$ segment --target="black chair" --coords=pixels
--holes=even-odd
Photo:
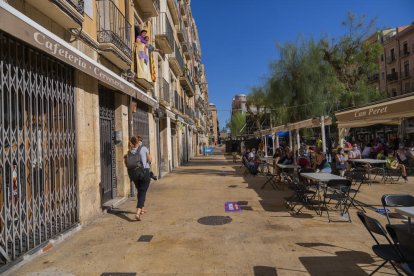
[[[364,208],[360,203],[355,201],[355,197],[359,192],[362,185],[362,184],[367,183],[369,179],[366,176],[366,172],[363,170],[359,170],[355,169],[355,170],[345,173],[345,177],[352,181],[355,186],[357,187],[353,188],[350,188],[349,195],[350,205],[348,206],[354,206],[355,208],[365,212]]]
[[[316,206],[320,207],[320,201],[315,200],[317,192],[313,190],[309,190],[308,184],[300,181],[296,178],[290,178],[286,180],[288,187],[295,193],[291,197],[286,200],[287,206],[291,208],[294,212],[296,206],[301,206],[296,212],[297,215],[303,208],[307,206],[312,206],[318,216],[319,214],[316,208]]]
[[[399,276],[400,274],[393,262],[402,264],[405,260],[402,254],[396,244],[391,241],[388,237],[386,229],[381,225],[379,221],[366,215],[364,212],[358,211],[357,215],[372,237],[376,243],[376,245],[373,245],[372,248],[373,252],[379,257],[385,261],[369,275],[375,274],[378,270],[382,268],[385,264],[389,262],[393,267]],[[382,245],[378,240],[374,234],[382,236],[386,239],[387,243]]]
[[[392,231],[395,231],[395,237],[396,235],[398,241],[398,245],[403,256],[405,260],[401,265],[402,270],[408,274],[409,275],[414,275],[414,234],[410,233],[405,229],[393,228],[391,225],[390,228],[392,228]],[[387,230],[391,230],[388,228],[387,226]]]
[[[341,180],[343,179],[335,179],[333,180],[329,180],[326,184],[324,189],[323,200],[323,206],[327,213],[329,222],[333,221],[330,216],[328,204],[332,201],[336,201],[335,208],[340,210],[340,214],[344,217],[347,216],[348,220],[347,221],[351,222],[349,211],[348,213],[350,201],[349,203],[349,193],[351,188],[352,182],[347,179]],[[335,220],[338,221],[345,221],[343,220]]]
[[[387,194],[382,196],[381,201],[384,208],[386,211],[386,207],[409,207],[414,206],[414,196],[407,194]],[[393,226],[393,228],[406,230],[409,226],[405,224],[392,224],[390,218],[391,217],[396,217],[400,219],[407,219],[401,215],[394,213],[385,212],[388,222],[388,224]],[[395,242],[396,241],[396,237],[392,234],[391,236]]]

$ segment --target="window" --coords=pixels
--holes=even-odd
[[[408,54],[408,43],[406,42],[404,42],[403,47],[403,51],[404,55],[407,54]]]
[[[390,57],[391,61],[395,60],[395,51],[396,50],[392,49],[390,51]]]
[[[404,63],[404,77],[409,77],[409,62],[407,61],[405,62]]]
[[[385,55],[381,54],[381,61],[384,61],[384,56]]]

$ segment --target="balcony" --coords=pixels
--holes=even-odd
[[[402,50],[400,52],[400,56],[401,58],[406,57],[410,55],[410,51],[407,49]]]
[[[394,72],[396,73],[387,74],[387,79],[389,82],[393,82],[398,81],[398,73]]]
[[[388,56],[386,60],[388,64],[394,63],[396,60],[395,56],[390,56],[389,58]]]
[[[184,72],[184,62],[178,47],[174,42],[174,49],[173,53],[169,56],[169,64],[171,68],[176,76],[181,76]]]
[[[166,54],[170,54],[173,52],[174,48],[174,40],[173,29],[170,23],[166,13],[161,13],[157,18],[157,24],[156,28],[155,41],[157,46],[162,52]]]
[[[158,16],[160,9],[160,0],[134,0],[134,4],[138,9],[139,10],[143,12],[144,18],[154,17]]]
[[[405,70],[401,72],[400,73],[400,79],[406,79],[412,77],[414,72],[414,68],[411,73],[409,70]]]
[[[167,0],[167,4],[170,11],[171,16],[174,24],[177,25],[179,24],[179,9],[178,0]]]
[[[122,69],[129,69],[132,62],[131,41],[130,35],[131,31],[131,26],[124,16],[112,0],[97,0],[98,24],[98,29],[97,33],[101,51],[103,56]]]
[[[172,104],[173,109],[175,109],[176,113],[184,113],[184,105],[182,97],[179,95],[177,91],[174,91],[174,100]]]
[[[170,104],[170,86],[169,84],[164,78],[160,78],[160,103],[166,106],[169,106]]]
[[[188,41],[186,28],[183,23],[180,17],[179,24],[176,26],[177,30],[177,36],[180,42],[183,42]]]
[[[188,70],[186,70],[186,73],[181,76],[180,79],[180,83],[185,90],[186,93],[188,97],[193,97],[195,93],[195,86],[191,76]]]
[[[184,41],[181,45],[182,45],[182,48],[184,56],[188,59],[187,60],[191,59],[191,55],[192,51],[191,45],[188,41]]]
[[[32,5],[45,14],[60,25],[64,27],[65,29],[78,28],[81,26],[84,20],[84,0],[53,0],[47,1],[31,0],[27,0],[28,3]]]

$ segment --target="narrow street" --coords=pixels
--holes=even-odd
[[[100,275],[106,272],[136,273],[137,275],[160,274],[170,274],[271,275],[366,275],[381,261],[372,254],[371,247],[373,241],[352,210],[352,223],[328,223],[326,216],[318,217],[310,209],[299,215],[290,215],[284,204],[283,198],[291,194],[289,190],[275,191],[269,186],[262,190],[260,188],[264,180],[261,176],[243,178],[240,164],[232,164],[231,156],[218,153],[214,155],[195,159],[161,180],[152,183],[147,199],[148,212],[140,223],[134,219],[136,199],[130,199],[111,213],[106,214],[33,260],[9,272],[10,275]],[[364,186],[360,199],[371,204],[378,204],[382,188],[386,186],[388,190],[395,189],[402,193],[414,191],[412,181],[408,184],[400,183],[392,185]],[[199,219],[208,216],[229,216],[233,221],[224,225],[205,225],[198,223]],[[244,205],[242,212],[225,213],[223,204],[229,201],[239,202]],[[141,235],[152,235],[150,242],[137,242]],[[386,268],[381,273],[392,272]],[[216,148],[217,152],[224,149]]]

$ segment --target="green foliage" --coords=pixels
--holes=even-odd
[[[245,131],[246,127],[246,114],[242,112],[235,112],[231,117],[230,124],[228,124],[229,128],[230,128],[231,134],[233,137],[243,135]]]
[[[253,87],[249,95],[247,105],[248,113],[256,119],[258,126],[263,118],[264,113],[270,112],[273,126],[294,122],[323,115],[332,115],[334,111],[344,108],[369,102],[381,98],[381,93],[368,83],[368,76],[378,71],[378,58],[382,47],[375,41],[367,40],[375,21],[371,21],[366,25],[364,17],[358,17],[349,13],[343,25],[350,31],[337,41],[330,42],[325,38],[319,41],[299,39],[294,43],[290,42],[279,46],[280,59],[272,62],[270,66],[270,76],[262,87]],[[258,112],[252,108],[256,107]]]

